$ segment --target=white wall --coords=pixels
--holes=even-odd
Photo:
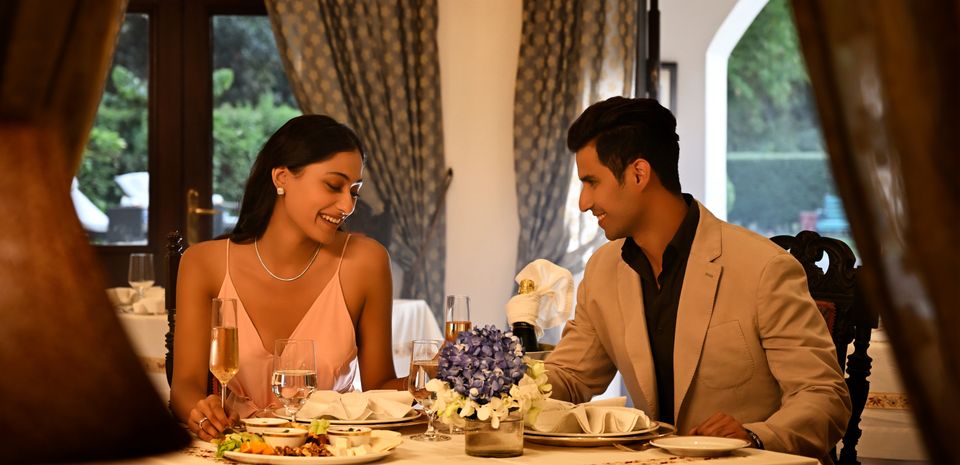
[[[471,297],[471,316],[474,323],[505,325],[504,306],[512,291],[519,227],[517,215],[513,153],[513,105],[521,26],[522,4],[520,0],[440,0],[438,36],[446,162],[455,172],[447,199],[447,227],[446,294],[465,294]]]
[[[504,325],[503,307],[512,289],[519,226],[517,217],[513,155],[513,100],[521,28],[522,0],[439,0],[439,44],[446,162],[454,169],[454,180],[447,198],[447,228],[446,293],[468,294],[472,299],[472,318],[476,323]],[[661,60],[678,62],[677,100],[678,132],[680,139],[680,175],[684,190],[709,204],[722,200],[707,197],[708,176],[706,126],[706,52],[719,28],[738,0],[672,0],[661,3]],[[723,181],[725,173],[713,171],[710,176]]]

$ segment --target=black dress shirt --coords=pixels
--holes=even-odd
[[[649,340],[654,362],[658,395],[659,421],[674,424],[674,396],[673,357],[678,305],[681,293],[686,266],[699,221],[699,208],[690,195],[682,194],[688,207],[687,212],[678,229],[664,251],[662,259],[662,270],[656,278],[649,260],[642,250],[633,239],[628,237],[623,244],[621,252],[622,259],[641,277],[642,296]]]

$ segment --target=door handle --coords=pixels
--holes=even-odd
[[[200,241],[199,219],[201,215],[213,215],[220,214],[221,210],[210,208],[204,208],[199,206],[199,191],[194,188],[190,188],[187,193],[186,204],[187,221],[186,230],[186,238],[188,245],[193,244]]]

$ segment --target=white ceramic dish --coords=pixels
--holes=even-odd
[[[261,431],[268,430],[271,428],[281,427],[289,424],[289,421],[281,418],[247,418],[241,420],[246,430],[251,433],[255,433],[259,434]]]
[[[252,464],[285,465],[341,465],[356,464],[372,462],[379,460],[390,455],[394,451],[391,450],[383,452],[376,452],[359,456],[347,456],[309,457],[281,456],[275,456],[243,453],[230,451],[224,453],[225,457],[238,462]]]
[[[358,426],[341,426],[330,426],[326,432],[331,444],[336,444],[336,438],[345,438],[349,447],[354,447],[364,445],[369,445],[371,441],[371,434],[372,430],[368,427]]]
[[[676,428],[669,424],[660,422],[657,430],[625,436],[610,436],[602,437],[589,435],[575,436],[577,437],[543,435],[544,433],[531,432],[530,430],[524,430],[524,442],[553,446],[566,447],[594,447],[609,446],[615,444],[626,444],[640,442],[671,435],[676,432]]]
[[[704,436],[673,436],[675,437],[660,438],[649,441],[651,445],[661,448],[674,455],[682,456],[701,457],[708,457],[724,455],[729,453],[735,450],[749,446],[748,442],[740,439]]]
[[[370,426],[385,425],[393,423],[401,423],[417,419],[420,414],[418,410],[411,410],[406,416],[399,418],[384,418],[368,420],[350,420],[328,419],[330,425],[359,425]],[[288,420],[292,420],[290,416],[285,415],[283,409],[279,409],[275,413],[277,417]],[[305,418],[297,417],[297,423],[311,423],[314,418]]]
[[[288,427],[286,428],[264,428],[258,433],[267,444],[276,447],[298,447],[302,445],[306,442],[308,431],[303,429]]]

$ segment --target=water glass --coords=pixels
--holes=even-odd
[[[284,406],[287,415],[291,417],[291,422],[296,422],[296,415],[316,388],[317,384],[316,356],[315,341],[311,339],[280,339],[275,342],[274,363],[274,368],[271,381],[272,390],[274,394]]]
[[[437,378],[439,367],[438,354],[444,342],[439,340],[413,340],[411,344],[411,366],[408,378],[408,389],[416,400],[421,406],[428,419],[428,426],[425,433],[412,436],[411,439],[419,441],[442,441],[449,440],[450,436],[438,433],[433,427],[434,413],[432,409],[437,394],[426,389],[426,384],[432,379]]]
[[[128,284],[137,291],[139,299],[144,298],[144,290],[151,287],[155,282],[153,254],[149,253],[133,253],[129,255]]]

